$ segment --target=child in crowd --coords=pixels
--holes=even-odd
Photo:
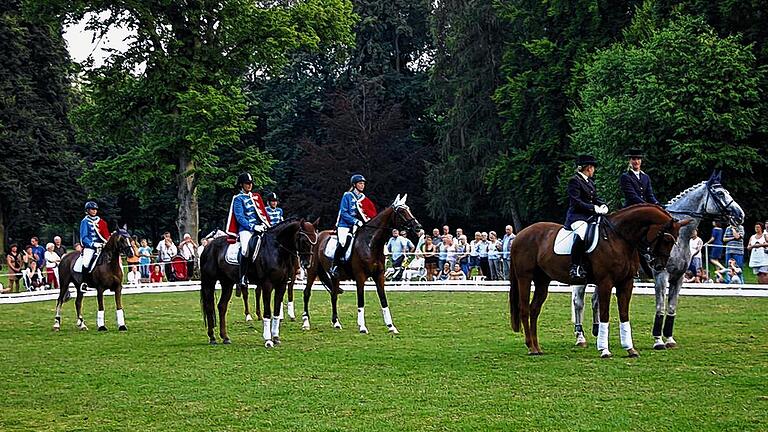
[[[159,283],[163,282],[163,275],[161,270],[161,266],[159,264],[155,264],[153,268],[153,271],[150,277],[150,282],[153,283]]]

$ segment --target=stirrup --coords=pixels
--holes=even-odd
[[[338,266],[334,264],[335,265],[332,265],[328,272],[329,275],[334,278],[338,278],[339,276]]]
[[[88,292],[87,291],[87,284],[85,283],[81,283],[79,287],[78,286],[78,291],[82,293]]]
[[[574,264],[571,267],[569,274],[572,279],[585,279],[586,277],[586,273],[583,267],[584,266]]]

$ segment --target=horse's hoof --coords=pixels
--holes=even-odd
[[[296,319],[295,315],[291,316],[290,314],[289,317],[290,321],[295,322],[296,320]]]
[[[308,321],[306,321],[302,324],[301,329],[301,330],[306,331],[310,330],[310,325]]]
[[[121,326],[119,326],[118,331],[123,332],[124,332],[128,331],[127,326],[123,325]]]
[[[655,344],[654,342],[653,349],[656,350],[664,350],[666,349],[666,345],[662,342],[656,342]]]
[[[542,352],[538,351],[529,351],[528,354],[530,356],[539,356],[543,354]]]
[[[87,331],[88,329],[87,325],[83,324],[79,326],[78,325],[79,330],[83,331]]]
[[[628,356],[630,358],[637,358],[640,356],[638,351],[636,349],[632,348],[631,348],[627,350]]]
[[[249,314],[247,314],[245,318],[246,323],[247,322],[249,322],[253,321],[253,319],[251,315]]]
[[[664,346],[669,349],[673,349],[678,347],[676,346],[678,346],[676,342],[667,342]]]
[[[601,349],[600,357],[603,358],[610,358],[612,357],[612,353],[607,349],[603,349],[602,351]]]
[[[100,332],[104,332],[108,331],[108,328],[105,326],[99,326],[97,330]]]
[[[362,325],[359,329],[359,333],[362,334],[369,334],[367,327],[363,326]]]
[[[340,321],[335,321],[337,322],[333,323],[333,328],[338,330],[342,329],[342,324],[341,326]]]
[[[230,339],[228,338],[224,338],[222,342],[223,344],[227,344],[227,345],[232,343]]]
[[[265,348],[273,348],[274,346],[274,344],[272,340],[268,340],[266,341],[265,342]]]
[[[274,336],[272,339],[273,342],[275,346],[279,345],[281,344],[281,340],[279,336]]]
[[[575,345],[578,347],[584,348],[587,347],[587,342],[583,334],[579,333],[577,336]]]
[[[399,334],[399,330],[393,325],[389,325],[388,328],[389,333],[395,334],[395,335]]]
[[[55,332],[56,332],[60,331],[60,327],[58,326],[53,326],[52,330]]]

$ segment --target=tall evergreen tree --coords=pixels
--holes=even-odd
[[[54,21],[32,21],[21,14],[22,1],[11,0],[0,3],[0,80],[0,185],[0,251],[5,251],[5,241],[9,237],[19,241],[28,241],[30,235],[39,234],[42,224],[70,222],[81,212],[81,208],[73,208],[67,203],[82,202],[83,191],[70,180],[79,176],[80,166],[72,150],[74,134],[67,118],[69,107],[69,82],[70,62],[61,33],[61,25]]]

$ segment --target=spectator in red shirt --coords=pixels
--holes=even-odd
[[[163,280],[163,276],[160,265],[156,264],[153,268],[153,271],[150,276],[150,282],[153,283],[161,283]]]

